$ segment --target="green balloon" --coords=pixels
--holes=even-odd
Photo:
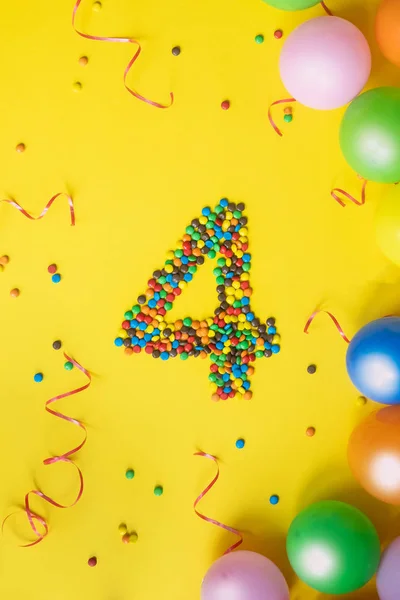
[[[378,183],[395,183],[400,181],[400,88],[382,87],[370,90],[357,97],[346,110],[340,127],[340,145],[345,158],[349,165],[360,175],[364,178]]]
[[[370,520],[359,510],[346,503],[334,501],[322,501],[314,504],[302,511],[294,520],[289,529],[286,544],[288,557],[292,567],[300,579],[317,591],[328,594],[343,594],[350,593],[364,586],[376,573],[380,560],[380,543],[378,535]]]
[[[320,3],[322,0],[262,0],[269,5],[282,10],[291,11],[296,11],[310,8]]]

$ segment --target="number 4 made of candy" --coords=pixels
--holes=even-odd
[[[251,398],[250,377],[254,370],[252,364],[256,358],[269,357],[280,351],[279,338],[276,331],[275,319],[269,318],[264,324],[252,311],[250,302],[252,293],[250,282],[251,256],[248,251],[248,241],[247,218],[244,214],[245,205],[233,203],[224,198],[212,209],[208,207],[203,208],[201,216],[193,220],[174,251],[169,251],[163,267],[155,271],[149,280],[145,292],[139,296],[131,309],[125,312],[121,336],[115,339],[115,346],[124,346],[127,355],[144,351],[156,358],[167,360],[179,356],[183,361],[191,356],[205,358],[209,355],[211,362],[209,378],[213,388],[212,399],[216,401],[236,397]],[[168,314],[177,298],[190,282],[207,257],[216,260],[216,266],[213,272],[216,278],[219,305],[214,312],[214,316],[200,321],[190,317],[172,322],[168,321]]]

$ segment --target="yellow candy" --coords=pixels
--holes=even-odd
[[[244,324],[244,327],[246,330],[251,329],[251,323],[248,321],[247,320]]]
[[[208,217],[202,216],[199,219],[199,223],[203,225],[205,225],[206,224],[208,219],[206,218]]]
[[[230,267],[232,264],[232,260],[229,258],[228,257],[225,261],[226,266]]]
[[[207,322],[208,328],[209,326],[210,328],[213,323],[213,319],[209,317],[209,318],[206,319],[206,324]]]
[[[240,280],[243,281],[249,281],[250,276],[249,273],[245,272],[240,276]]]
[[[231,322],[233,323],[237,323],[238,321],[238,317],[236,315],[232,315],[231,318]]]
[[[138,538],[138,534],[135,532],[134,532],[129,535],[129,543],[133,543],[137,542]]]
[[[208,333],[208,337],[213,338],[215,335],[215,331],[210,329]]]
[[[197,243],[198,248],[200,249],[204,247],[205,246],[205,242],[202,240],[198,240]]]
[[[187,285],[186,281],[181,281],[178,283],[178,287],[182,290],[184,290],[187,286]]]
[[[210,387],[212,392],[213,393],[217,391],[218,387],[215,383],[211,383]]]
[[[166,327],[166,323],[164,322],[160,322],[159,327],[160,331],[163,331]]]
[[[238,299],[242,299],[243,297],[243,290],[239,289],[238,288],[235,292],[235,298]]]
[[[233,288],[237,290],[238,289],[240,288],[240,282],[238,281],[233,281],[232,286]]]
[[[223,354],[228,354],[230,351],[230,347],[229,349],[230,343],[229,344],[227,340],[225,343],[225,345],[222,351]]]
[[[248,232],[247,228],[244,227],[239,230],[240,237],[241,236],[247,236]]]
[[[226,315],[224,319],[226,324],[229,324],[231,321],[231,317],[230,315]]]
[[[124,524],[120,524],[118,528],[120,535],[125,535],[127,532],[127,526]]]
[[[233,216],[232,212],[228,211],[225,213],[227,221],[228,220],[230,220],[234,217]]]
[[[155,318],[155,320],[159,321],[157,322],[162,322],[163,320],[163,316],[161,315],[156,315]]]
[[[169,264],[166,264],[164,268],[165,272],[169,274],[173,272],[173,266]]]
[[[244,244],[248,242],[248,241],[247,237],[243,236],[242,235],[239,239],[242,244]]]
[[[156,337],[155,335],[152,339],[152,341],[158,341],[160,340],[160,336],[158,334]]]
[[[244,329],[244,324],[243,322],[239,322],[238,325],[238,329],[239,331],[243,331]]]
[[[273,344],[277,344],[279,343],[281,338],[279,334],[275,334],[273,338]]]
[[[228,229],[230,225],[228,221],[224,221],[221,228],[222,228],[222,231],[226,232]]]
[[[238,390],[239,393],[240,391],[240,394],[244,394],[245,393],[245,389],[242,387],[241,386]]]
[[[243,251],[241,250],[237,250],[236,255],[238,258],[242,258],[243,254]]]
[[[245,314],[241,313],[238,315],[238,319],[240,323],[242,323],[246,321],[246,317]]]
[[[148,325],[147,327],[147,331],[149,334],[153,333],[154,329],[155,328],[151,325]]]
[[[236,379],[235,378],[234,382],[237,388],[240,388],[241,387],[243,382],[242,379],[238,379],[240,378]]]
[[[175,331],[175,327],[174,324],[170,323],[168,323],[167,326],[168,329],[171,329],[171,331]]]
[[[172,251],[168,251],[166,255],[167,260],[173,260],[175,257],[174,252]]]
[[[226,301],[229,305],[233,305],[233,304],[235,300],[234,296],[227,296]]]
[[[234,253],[236,253],[237,249],[237,245],[236,244],[232,244],[231,247],[231,251]]]
[[[232,287],[227,287],[225,292],[227,295],[231,295],[235,293],[235,289]]]

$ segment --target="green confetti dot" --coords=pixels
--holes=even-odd
[[[262,44],[264,41],[264,36],[261,34],[259,34],[255,36],[255,42],[258,44]]]
[[[68,361],[64,363],[64,366],[65,370],[70,371],[74,368],[74,366],[72,362],[70,361]]]
[[[154,488],[154,495],[157,496],[161,496],[163,493],[163,487],[159,485]]]
[[[133,479],[135,475],[135,471],[132,469],[128,469],[125,474],[125,476],[128,480],[132,480]]]

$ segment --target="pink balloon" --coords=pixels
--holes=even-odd
[[[276,565],[271,561],[258,553],[247,551],[237,551],[224,556],[217,560],[209,569],[203,581],[201,591],[201,600],[289,600],[289,591],[288,586],[282,574]]]
[[[400,537],[398,537],[390,544],[383,554],[377,575],[377,588],[380,600],[398,600],[400,596]]]
[[[323,16],[308,20],[294,30],[288,37],[282,49],[280,57],[280,73],[282,81],[291,95],[302,104],[314,109],[327,110],[340,107],[352,101],[361,91],[367,82],[371,71],[371,53],[367,40],[358,28],[348,21],[338,17]]]

